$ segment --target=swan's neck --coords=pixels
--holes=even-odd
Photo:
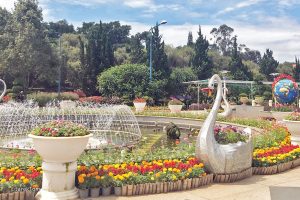
[[[214,124],[216,120],[217,115],[221,102],[221,101],[223,97],[222,84],[221,80],[217,75],[216,77],[215,75],[214,80],[216,80],[218,85],[217,86],[217,93],[216,98],[210,113],[209,112],[208,119],[212,119],[209,122]]]

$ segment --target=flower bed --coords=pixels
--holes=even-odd
[[[108,188],[110,192],[114,186],[114,192],[120,195],[128,195],[147,194],[189,189],[212,183],[213,178],[211,175],[207,175],[204,169],[204,165],[200,161],[193,157],[191,157],[185,160],[180,160],[176,159],[170,160],[163,160],[143,161],[140,163],[135,163],[135,162],[105,165],[87,167],[83,165],[78,166],[77,177],[77,187],[83,190],[94,188],[98,188],[100,195],[100,188],[102,188],[102,192]]]
[[[10,167],[12,168],[1,167],[0,172],[0,197],[2,197],[2,199],[8,199],[33,200],[34,198],[35,193],[40,189],[42,181],[42,168],[40,167],[34,168],[36,167],[31,166],[24,170],[20,169],[18,168],[20,167]]]
[[[282,172],[287,170],[293,167],[299,166],[300,163],[298,159],[300,158],[300,147],[297,145],[288,144],[290,145],[286,145],[278,147],[274,147],[263,149],[256,149],[253,154],[253,167],[254,165],[253,173],[256,174],[273,174]]]

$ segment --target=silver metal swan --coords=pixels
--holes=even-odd
[[[214,136],[214,129],[217,116],[223,95],[222,82],[220,77],[215,73],[209,81],[208,87],[214,90],[214,86],[215,80],[217,83],[217,93],[215,101],[211,110],[209,114],[203,124],[199,134],[197,138],[196,145],[196,155],[205,165],[210,172],[219,174],[238,173],[242,171],[251,167],[252,161],[252,146],[251,129],[247,128],[244,131],[249,134],[249,138],[246,143],[240,142],[233,144],[222,145],[217,143]]]
[[[231,113],[232,115],[233,110],[227,99],[227,96],[228,90],[226,86],[225,80],[224,79],[223,93],[222,98],[223,96],[224,106],[222,103],[221,106],[224,110],[224,112],[218,114],[219,116],[226,117],[230,117]]]
[[[4,96],[6,92],[7,88],[6,84],[4,80],[0,79],[0,81],[4,86],[4,87],[3,91],[0,97],[0,99],[1,101]]]

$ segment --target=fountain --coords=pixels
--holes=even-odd
[[[41,108],[32,102],[21,103],[13,102],[0,105],[0,148],[15,148],[27,150],[34,148],[32,141],[27,135],[35,126],[54,120],[67,120],[82,124],[88,127],[93,135],[90,139],[86,148],[89,149],[100,149],[110,147],[122,147],[134,145],[140,141],[141,137],[141,132],[137,120],[129,107],[125,105],[108,105],[94,106],[96,105],[78,106],[75,108],[61,108],[49,105],[45,107]]]

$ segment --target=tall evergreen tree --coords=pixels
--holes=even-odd
[[[262,58],[259,64],[260,68],[260,72],[266,76],[269,81],[272,81],[272,76],[271,78],[270,74],[276,72],[277,68],[279,64],[279,62],[274,59],[273,55],[273,51],[269,49],[267,49]]]
[[[192,32],[191,31],[188,33],[188,37],[187,46],[193,46],[194,45]]]
[[[15,8],[12,14],[12,18],[6,30],[6,34],[9,39],[8,46],[4,52],[5,56],[5,60],[3,60],[10,74],[17,79],[22,85],[24,90],[31,86],[48,87],[55,85],[56,78],[54,78],[57,74],[57,69],[52,69],[57,63],[57,59],[54,55],[46,35],[45,29],[42,23],[42,11],[38,6],[37,0],[18,0],[15,4]]]
[[[142,42],[142,37],[140,33],[135,34],[137,35],[131,37],[130,48],[131,48],[130,55],[131,59],[131,63],[138,64],[145,63],[145,58],[144,46],[143,47],[141,40]]]
[[[169,77],[170,73],[170,69],[168,65],[167,56],[164,49],[165,47],[164,40],[162,43],[161,41],[161,37],[163,37],[159,34],[159,30],[158,26],[155,26],[152,31],[152,60],[153,74],[154,78],[155,76],[159,79],[164,79]],[[150,40],[148,40],[147,51],[148,54],[146,55],[150,55],[150,46],[149,44]],[[148,61],[148,66],[149,64],[149,59]]]
[[[212,75],[212,63],[208,56],[207,52],[208,52],[209,43],[203,35],[201,31],[201,27],[199,25],[199,28],[198,37],[194,46],[195,55],[194,56],[192,60],[192,67],[194,71],[199,79],[206,79]]]
[[[300,82],[300,61],[296,56],[295,59],[295,65],[293,69],[293,78],[294,78],[296,82]]]
[[[247,67],[247,66],[242,63],[242,60],[238,50],[237,39],[236,35],[233,39],[233,48],[231,58],[231,60],[229,64],[229,67],[232,75],[235,80],[250,80],[254,77],[253,76],[251,72]]]

